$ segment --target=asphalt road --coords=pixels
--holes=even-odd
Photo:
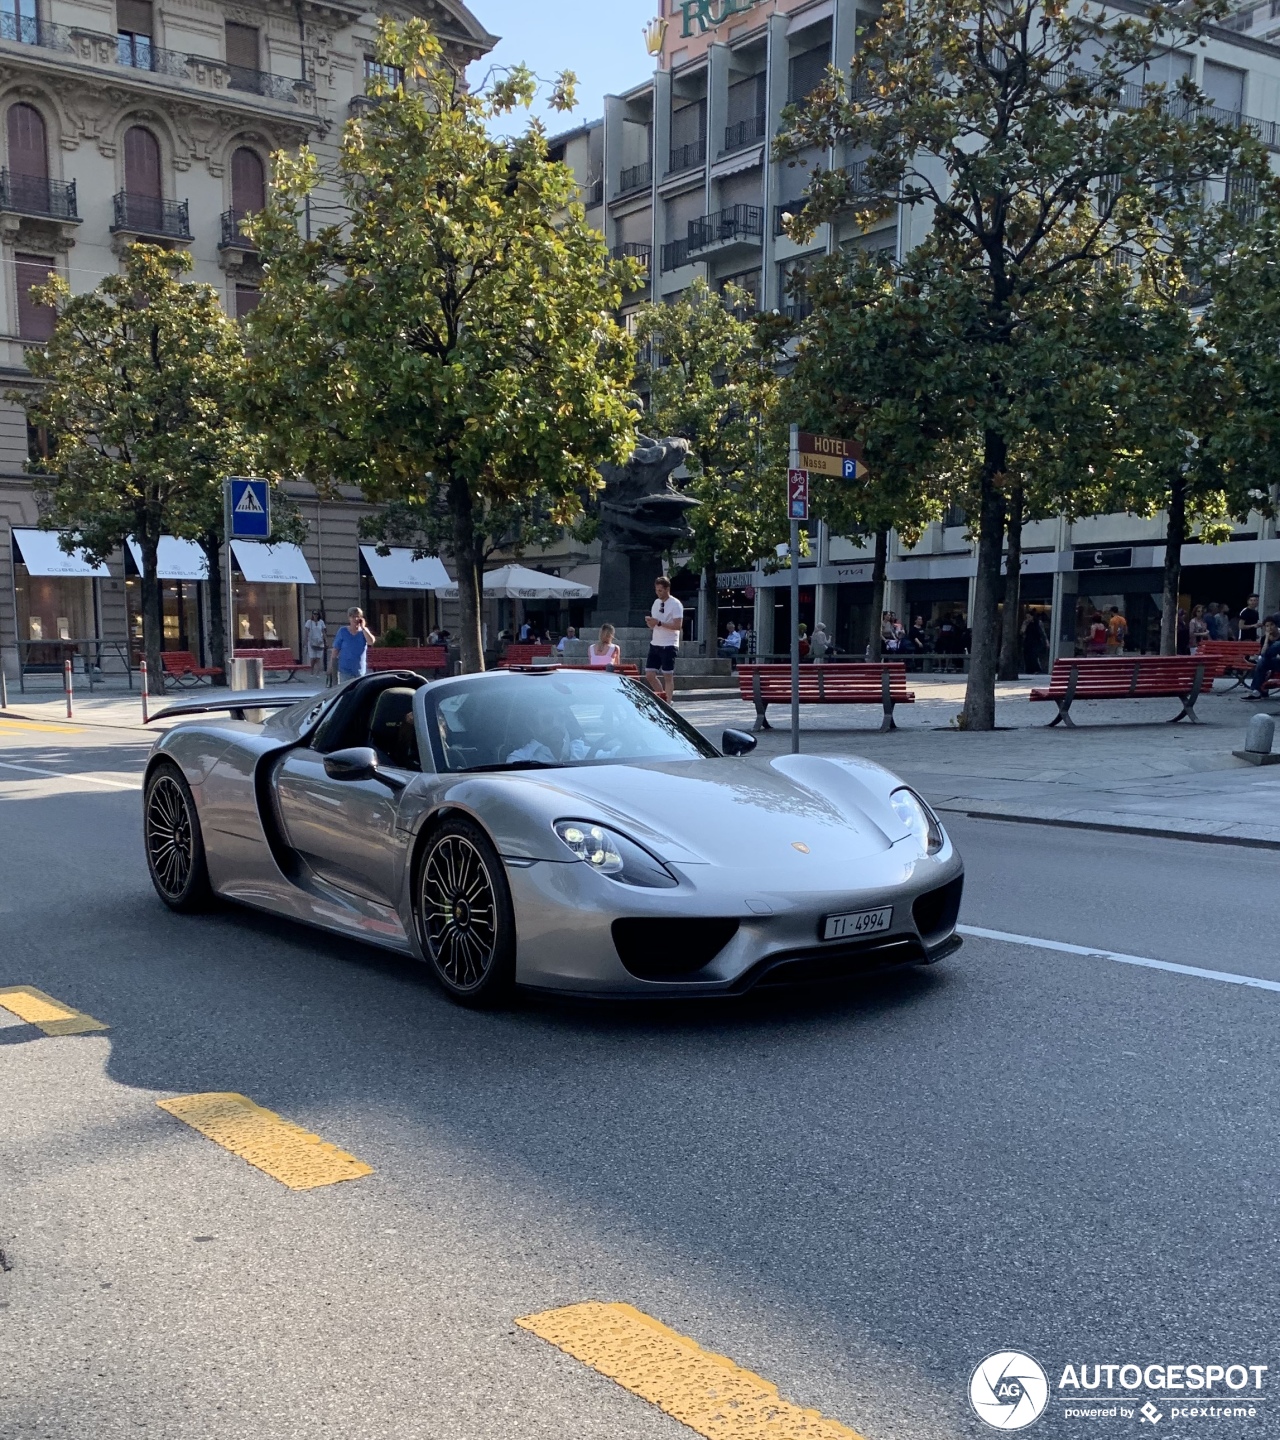
[[[145,751],[129,733],[0,728],[0,986],[29,984],[111,1025],[102,1035],[51,1037],[0,1012],[0,1437],[84,1440],[144,1434],[169,1440],[430,1437],[441,1440],[674,1440],[688,1429],[514,1324],[516,1317],[588,1299],[627,1301],[873,1440],[936,1440],[993,1434],[969,1411],[968,1376],[989,1352],[1012,1347],[1039,1358],[1054,1381],[1068,1362],[1267,1364],[1278,1378],[1277,993],[980,938],[941,966],[854,988],[707,1006],[636,1008],[530,1002],[496,1015],[452,1007],[413,965],[233,908],[195,919],[170,915],[152,895],[140,851],[137,781]],[[1277,979],[1274,853],[962,819],[951,826],[968,862],[966,924]],[[156,1109],[158,1098],[210,1090],[241,1091],[370,1163],[372,1176],[295,1194]],[[1056,1398],[1032,1434],[1280,1435],[1280,1403],[1264,1395],[1254,1421],[1068,1420]]]

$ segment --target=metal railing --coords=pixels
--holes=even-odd
[[[0,170],[0,210],[29,215],[79,222],[75,181],[64,182],[43,177],[18,174],[5,168]]]
[[[277,100],[298,103],[298,87],[309,88],[300,80],[227,63],[223,67],[228,75],[228,88]],[[196,63],[215,64],[220,63],[192,57]]]
[[[622,169],[619,182],[619,196],[641,189],[648,188],[652,182],[652,161],[647,161],[642,164]]]
[[[689,222],[689,248],[691,252],[743,240],[762,239],[764,227],[764,210],[762,206],[738,204]]]
[[[39,676],[55,677],[56,688],[62,689],[65,662],[71,661],[74,675],[83,675],[87,678],[90,690],[112,676],[125,675],[131,692],[133,675],[132,648],[129,641],[94,637],[73,637],[64,639],[17,641],[20,691],[26,693],[28,677]]]
[[[814,313],[814,306],[812,301],[806,299],[785,304],[782,308],[786,318],[793,323],[801,323]]]
[[[727,153],[744,148],[764,138],[766,131],[767,117],[763,114],[759,114],[726,127],[725,134],[724,152]]]
[[[241,222],[249,218],[253,212],[231,209],[222,213],[220,218],[221,238],[218,249],[236,249],[248,251],[256,251],[258,247],[241,229]]]
[[[650,267],[652,248],[650,244],[639,242],[626,242],[612,248],[610,253],[612,260],[633,259],[641,262],[646,270]]]
[[[671,149],[669,157],[670,161],[668,173],[674,173],[692,168],[705,162],[707,153],[706,139],[703,137],[697,140]]]
[[[72,33],[67,27],[50,23],[33,17],[15,15],[11,10],[0,13],[0,39],[26,45],[65,52],[74,50]]]
[[[580,189],[584,206],[588,209],[597,207],[603,203],[604,189],[604,183],[602,178],[589,182]]]
[[[113,197],[114,222],[112,232],[125,231],[154,237],[187,240],[191,239],[188,202],[171,200],[119,191]]]
[[[688,237],[664,244],[661,248],[661,268],[663,272],[678,269],[690,262],[690,242]]]

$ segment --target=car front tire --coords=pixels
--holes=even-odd
[[[477,823],[461,816],[449,818],[431,833],[423,849],[417,872],[414,909],[420,947],[435,975],[449,996],[459,1003],[479,1008],[496,1006],[509,998],[514,983],[516,936],[513,906],[504,867],[489,837]]]
[[[199,819],[190,787],[176,764],[168,760],[158,763],[147,779],[144,798],[144,842],[149,872],[158,895],[169,908],[180,913],[191,913],[207,907],[212,896]]]

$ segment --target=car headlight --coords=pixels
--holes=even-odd
[[[890,803],[896,815],[908,828],[925,854],[933,855],[942,849],[946,838],[940,822],[924,801],[911,790],[905,787],[895,790],[890,796]]]
[[[649,888],[670,888],[678,885],[677,879],[663,864],[637,843],[592,821],[582,820],[561,820],[554,823],[555,833],[576,858],[595,870],[623,883]]]

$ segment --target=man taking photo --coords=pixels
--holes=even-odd
[[[670,578],[661,575],[655,581],[656,598],[645,621],[651,631],[651,641],[646,662],[646,679],[655,692],[671,703],[674,695],[674,669],[682,632],[683,604],[672,596]]]

